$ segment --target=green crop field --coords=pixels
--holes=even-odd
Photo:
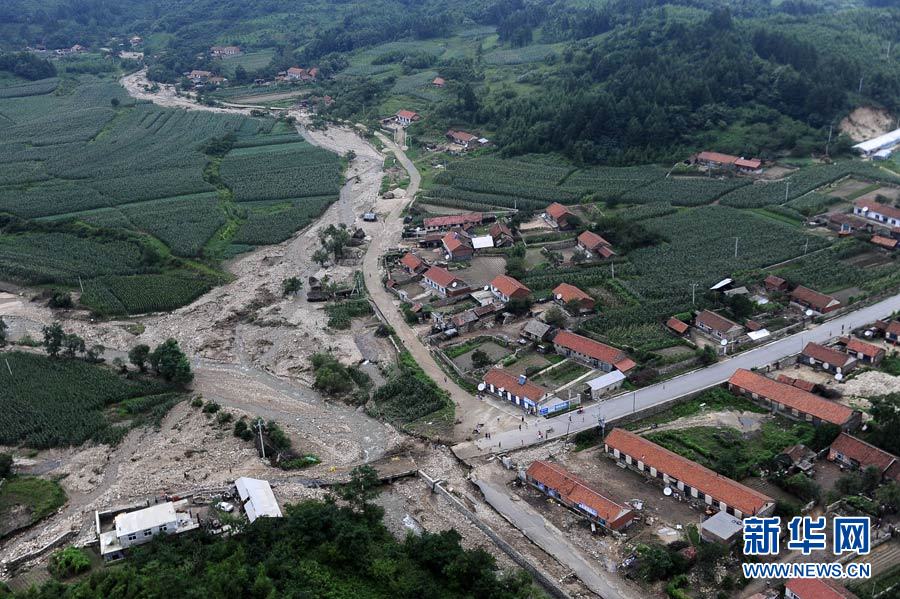
[[[40,355],[12,352],[3,354],[3,367],[0,371],[0,444],[15,446],[20,444],[39,449],[59,446],[78,445],[86,441],[115,442],[133,425],[141,423],[144,416],[155,418],[166,412],[179,398],[167,384],[154,380],[131,380],[117,374],[109,368],[74,359],[53,359]],[[139,404],[134,402],[135,398],[152,398]]]
[[[709,204],[729,192],[747,184],[747,180],[734,178],[721,180],[695,177],[690,178],[668,177],[625,193],[622,197],[623,202],[634,203],[670,202],[674,205],[687,206],[696,206]]]
[[[84,285],[83,304],[99,313],[114,314],[173,309],[199,296],[224,278],[213,275],[219,250],[206,252],[208,244],[225,247],[237,236],[236,243],[261,244],[285,240],[337,198],[341,177],[340,157],[305,143],[290,125],[270,119],[166,109],[132,101],[116,81],[87,75],[24,83],[6,79],[0,86],[0,211],[15,218],[0,219],[0,277],[28,284]],[[233,150],[221,160],[203,153],[207,142],[227,136],[233,140]],[[253,202],[281,200],[282,209],[264,208]],[[175,257],[207,260],[204,266]],[[247,202],[247,209],[237,209],[233,201]]]

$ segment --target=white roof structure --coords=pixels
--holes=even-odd
[[[177,522],[177,517],[175,508],[173,502],[165,502],[136,511],[119,514],[115,519],[115,528],[117,537],[122,537],[166,524]]]
[[[717,290],[732,283],[733,283],[733,279],[729,278],[725,278],[717,283],[711,287],[710,286],[710,290]]]
[[[282,517],[282,513],[269,483],[263,480],[241,477],[236,480],[235,484],[248,518],[251,523],[260,517]]]
[[[610,372],[586,382],[592,391],[599,391],[605,389],[626,379],[626,376],[621,372],[617,370],[614,370]]]
[[[729,514],[723,510],[704,521],[701,525],[701,530],[707,533],[711,534],[719,539],[726,541],[730,540],[743,530],[743,521]]]
[[[879,150],[873,156],[873,158],[883,160],[889,159],[893,152],[892,147],[887,149]]]
[[[494,247],[494,242],[493,237],[489,235],[474,237],[473,236],[472,240],[473,249],[477,250],[479,249],[490,248]]]
[[[755,331],[751,331],[747,333],[748,336],[751,340],[756,341],[766,338],[770,336],[770,333],[766,328]]]
[[[895,145],[900,144],[900,128],[893,131],[855,145],[853,147],[864,154],[868,154]]]

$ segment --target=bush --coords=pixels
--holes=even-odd
[[[202,408],[202,413],[213,414],[219,411],[221,407],[217,402],[211,401],[207,401]]]
[[[6,453],[0,453],[0,479],[4,479],[8,477],[12,474],[13,459],[11,455]]]
[[[315,375],[313,387],[331,395],[343,395],[353,390],[355,380],[354,375],[331,354],[324,352],[318,352],[311,357],[311,361]],[[359,380],[363,380],[362,376],[369,377],[359,370],[356,376]]]
[[[204,403],[202,397],[198,396],[191,401],[191,406],[195,408],[200,408],[202,407]]]
[[[283,451],[290,449],[292,443],[290,439],[278,425],[273,421],[269,421],[266,426],[266,433],[269,440],[276,449]]]
[[[235,422],[233,432],[234,436],[239,438],[245,441],[250,441],[253,437],[253,432],[251,428],[247,423],[246,418],[242,418]]]
[[[233,419],[232,413],[222,411],[217,414],[216,421],[219,425],[224,425],[230,423]]]
[[[51,556],[49,568],[51,573],[58,578],[67,578],[88,571],[91,567],[90,559],[84,550],[70,546],[56,552]]]

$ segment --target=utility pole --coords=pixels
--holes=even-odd
[[[5,359],[6,364],[10,374],[10,376],[14,376],[13,375],[8,359]]]
[[[692,295],[692,305],[695,305],[695,295],[696,287],[700,284],[698,283],[691,283]]]
[[[864,79],[861,75],[858,88],[858,93],[860,93],[862,92],[863,82]]]
[[[735,245],[734,258],[737,259],[738,257],[738,247],[739,237],[735,237]]]
[[[833,122],[829,127],[828,141],[826,143],[825,154],[827,158],[829,155],[829,149],[830,143],[832,139],[833,127]]]
[[[805,243],[804,250],[804,255],[806,255],[808,251],[809,239],[807,239]]]
[[[82,280],[80,274],[78,278],[80,288],[83,295],[84,291]]]
[[[262,422],[261,418],[258,418],[257,425],[258,430],[259,434],[260,446],[262,454],[262,458],[265,459],[265,448],[263,440],[262,431]]]
[[[789,179],[786,183],[785,201],[786,203],[789,199],[789,191],[790,187],[790,183]]]
[[[615,277],[614,261],[611,264],[611,278],[614,279]]]

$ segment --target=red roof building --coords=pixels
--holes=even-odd
[[[832,461],[836,461],[852,468],[863,469],[873,466],[877,468],[885,478],[889,477],[900,482],[900,464],[897,457],[847,433],[841,433],[829,448],[828,459]]]
[[[427,266],[422,259],[411,252],[408,252],[401,258],[400,263],[406,270],[410,274],[417,274],[426,268]]]
[[[802,306],[807,307],[817,312],[824,314],[835,310],[841,307],[841,302],[833,297],[799,285],[791,294],[792,300]]]
[[[814,392],[816,385],[815,383],[803,379],[791,377],[784,374],[779,374],[776,378],[777,382],[793,386],[810,393]]]
[[[787,291],[788,284],[786,280],[782,278],[775,275],[768,275],[764,281],[765,288],[769,291]]]
[[[900,321],[894,320],[887,324],[885,331],[885,338],[887,341],[896,345],[896,344],[900,343]]]
[[[900,226],[900,209],[887,204],[882,204],[873,199],[860,199],[855,202],[853,211],[856,215],[879,223],[891,228]]]
[[[438,292],[441,296],[452,297],[468,294],[470,289],[467,283],[444,268],[433,266],[423,275],[423,281],[425,285]]]
[[[696,158],[698,162],[713,166],[729,166],[734,164],[739,158],[739,157],[712,151],[703,151],[698,154]]]
[[[739,158],[733,162],[734,166],[738,168],[739,170],[753,172],[757,171],[762,167],[762,162],[758,159],[751,159]]]
[[[633,467],[652,478],[659,479],[667,486],[674,486],[685,495],[699,500],[706,504],[740,518],[753,515],[766,516],[775,510],[775,501],[767,496],[666,449],[634,433],[615,427],[604,440],[606,453],[617,460]]]
[[[533,411],[536,407],[548,394],[547,390],[531,382],[523,375],[515,375],[505,370],[497,368],[491,368],[485,374],[483,378],[485,390],[505,400],[510,401],[528,411]]]
[[[466,147],[472,142],[477,141],[478,137],[468,132],[452,130],[447,130],[446,137],[456,144]]]
[[[446,85],[446,80],[443,78],[439,77],[435,77],[432,82],[432,83],[435,87],[442,88]]]
[[[593,489],[584,481],[556,464],[544,461],[534,461],[526,471],[526,480],[532,485],[576,511],[586,516],[592,521],[615,532],[623,529],[637,516],[632,510],[616,503]]]
[[[673,317],[666,322],[666,326],[673,331],[679,335],[684,335],[689,329],[689,325],[677,318]]]
[[[512,232],[506,224],[500,221],[495,221],[491,226],[489,230],[489,235],[493,238],[495,247],[501,247],[512,244],[514,240]]]
[[[773,408],[784,415],[800,420],[811,422],[816,425],[825,422],[840,426],[845,430],[852,430],[861,424],[861,413],[839,403],[830,401],[791,385],[781,383],[749,370],[738,369],[728,381],[728,389],[747,396],[758,403],[768,408]]]
[[[468,237],[455,231],[450,231],[442,239],[442,243],[444,250],[447,255],[449,260],[455,261],[466,260],[470,260],[474,254],[474,249]]]
[[[824,579],[810,579],[792,578],[787,581],[785,585],[785,599],[858,599],[858,596],[848,590],[837,582],[832,580]]]
[[[895,250],[900,244],[900,240],[886,237],[879,235],[874,235],[870,238],[870,242],[874,244],[889,250]]]
[[[547,207],[545,211],[547,215],[556,225],[559,229],[567,229],[572,227],[577,217],[569,208],[557,202],[554,202]]]
[[[578,245],[581,249],[590,254],[598,255],[604,258],[608,258],[615,255],[610,243],[601,236],[591,231],[583,231],[577,238]]]
[[[718,339],[725,339],[732,341],[744,333],[744,327],[714,312],[705,310],[696,316],[695,323],[696,327]]]
[[[426,231],[432,231],[457,227],[467,228],[473,226],[480,225],[483,221],[483,213],[469,213],[432,217],[424,219],[423,224]]]
[[[561,283],[552,292],[556,301],[566,306],[573,302],[577,302],[579,311],[584,312],[589,312],[593,310],[595,305],[595,300],[590,295],[578,288],[568,283]]]
[[[553,339],[554,347],[558,354],[575,359],[596,368],[609,372],[614,368],[624,373],[637,365],[621,350],[569,331],[559,331]]]
[[[413,111],[407,110],[399,110],[396,114],[396,118],[398,122],[402,125],[408,125],[415,121],[417,121],[421,118],[419,114]]]
[[[833,348],[810,342],[804,348],[800,356],[800,361],[811,366],[823,369],[823,370],[837,374],[843,374],[852,370],[856,365],[856,359],[850,355]]]
[[[504,302],[508,302],[514,299],[525,299],[530,295],[531,290],[516,279],[507,275],[498,275],[490,282],[490,288],[493,294],[499,299]]]
[[[849,338],[846,342],[845,346],[848,353],[852,356],[865,363],[874,364],[879,364],[885,355],[885,350],[879,346],[862,341],[854,338]]]

